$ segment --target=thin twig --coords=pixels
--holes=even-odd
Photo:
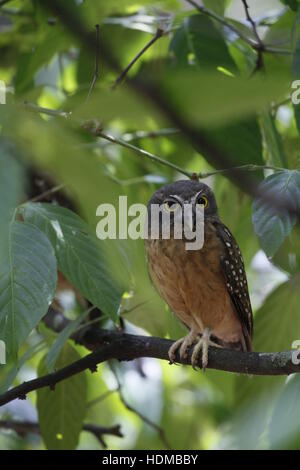
[[[236,184],[253,197],[259,197],[267,206],[274,207],[280,212],[286,212],[300,219],[300,211],[286,198],[281,198],[274,192],[266,191],[258,186],[256,180],[245,176],[247,172],[260,169],[270,168],[269,166],[258,166],[248,165],[232,167],[230,158],[222,151],[216,147],[212,141],[202,132],[189,127],[174,110],[170,103],[166,101],[164,96],[155,88],[147,86],[140,82],[132,81],[131,85],[138,93],[152,100],[160,109],[182,133],[197,149],[210,155],[210,159],[215,166],[223,166],[224,170],[216,170],[216,173],[221,172],[228,174]],[[24,104],[25,110],[29,104],[29,110],[39,113],[43,113],[64,118],[68,117],[72,123],[78,125],[87,132],[97,137],[101,137],[113,143],[118,144],[131,150],[150,160],[171,168],[190,178],[197,177],[197,172],[191,172],[183,169],[172,163],[122,140],[122,139],[114,137],[103,132],[102,127],[98,127],[89,121],[83,122],[77,119],[70,119],[70,113],[66,113],[41,107],[31,103]],[[199,174],[198,178],[203,178],[203,173]],[[270,167],[273,169],[282,170],[275,167]],[[209,174],[204,173],[205,177]]]
[[[91,400],[87,403],[87,407],[89,408],[94,406],[103,401],[110,396],[115,393],[119,391],[118,388],[117,389],[109,390],[98,397],[94,398],[96,399]]]
[[[191,178],[192,174],[190,171],[185,170],[169,161],[165,160],[160,157],[153,154],[147,151],[133,145],[121,139],[108,134],[103,132],[102,129],[96,129],[95,134],[98,137],[102,138],[111,142],[122,146],[129,149],[150,160],[153,162],[159,163],[172,169],[190,178]]]
[[[254,48],[256,51],[260,44],[253,40],[242,31],[238,29],[235,25],[229,22],[223,17],[218,15],[214,12],[201,5],[197,4],[194,0],[184,0],[188,3],[193,6],[200,12],[205,15],[217,21],[229,29],[253,48]],[[264,52],[280,54],[292,54],[292,50],[277,48],[270,46],[264,45]]]
[[[100,43],[99,38],[99,24],[97,24],[95,25],[96,31],[96,38],[95,57],[95,66],[93,79],[90,87],[88,95],[86,101],[88,101],[94,88],[96,82],[98,78],[99,66]]]
[[[255,70],[256,71],[260,70],[264,68],[263,53],[265,49],[265,46],[258,33],[255,21],[252,18],[249,12],[249,6],[247,2],[247,0],[242,0],[243,5],[245,10],[246,17],[248,21],[251,24],[254,36],[255,36],[257,43],[255,47],[255,48],[257,52],[257,60]]]
[[[157,424],[151,420],[146,416],[130,404],[128,402],[125,398],[123,393],[122,386],[117,373],[114,368],[112,364],[110,364],[110,368],[114,375],[117,382],[118,386],[119,397],[125,408],[129,411],[135,414],[144,422],[152,428],[156,430],[160,437],[160,438],[164,445],[167,450],[171,450],[172,449],[166,437],[164,430]]]
[[[121,438],[125,436],[121,433],[121,428],[118,424],[113,426],[107,427],[91,424],[84,424],[83,427],[83,431],[86,431],[91,433],[97,438],[104,448],[106,448],[107,447],[103,438],[104,435],[111,435],[116,436]]]
[[[163,137],[167,137],[180,134],[180,130],[173,128],[162,128],[157,130],[149,131],[140,130],[136,131],[123,133],[121,137],[123,141],[130,142],[135,142],[146,139],[155,139]],[[97,142],[82,143],[82,147],[87,148],[104,148],[112,144],[110,141],[105,142],[101,142],[97,141]]]
[[[255,171],[268,170],[266,169],[277,171],[284,171],[284,168],[282,168],[270,165],[268,165],[244,164],[246,165],[244,165],[228,168],[218,170],[214,170],[210,172],[202,172],[197,174],[198,179],[202,179],[219,174],[223,174],[232,172],[233,171]]]
[[[139,131],[133,135],[133,137],[126,138],[119,138],[106,133],[100,128],[93,126],[85,126],[85,123],[80,123],[81,127],[88,132],[111,143],[119,145],[129,149],[155,162],[169,167],[190,178],[195,173],[199,179],[201,179],[221,173],[229,173],[235,171],[253,171],[269,169],[276,171],[282,171],[285,169],[274,166],[266,165],[260,165],[248,164],[239,166],[229,167],[224,169],[216,170],[209,172],[200,172],[200,173],[187,171],[176,165],[164,159],[145,150],[130,144],[132,140],[171,134],[181,133],[177,128],[165,129],[156,131],[146,132]],[[41,107],[32,103],[25,103],[25,108],[29,107],[30,110],[38,113],[47,114],[51,116],[64,117],[70,117],[70,114],[62,111]],[[61,189],[51,188],[51,192]],[[45,193],[38,196],[39,197],[44,197]],[[71,119],[76,123],[78,122]]]
[[[16,432],[22,438],[25,434],[32,433],[39,435],[40,433],[39,423],[32,421],[22,421],[12,420],[6,419],[8,420],[0,420],[0,429],[12,430]],[[116,425],[108,427],[91,424],[83,424],[82,430],[90,433],[94,435],[104,448],[107,447],[103,438],[104,435],[111,435],[119,437],[124,437],[121,431],[120,425]]]
[[[54,194],[65,188],[66,186],[65,184],[61,184],[56,186],[55,186],[36,196],[26,201],[24,204],[28,202],[37,202],[42,200],[49,196]]]
[[[232,24],[227,21],[224,17],[218,15],[214,12],[213,11],[208,9],[204,6],[199,4],[193,0],[184,0],[188,3],[198,10],[198,11],[215,20],[227,27],[239,37],[242,39],[252,47],[255,45],[255,42],[248,36],[242,31],[237,28]]]
[[[112,143],[125,147],[154,162],[159,163],[163,165],[173,169],[186,176],[190,178],[192,175],[192,173],[181,168],[173,163],[166,160],[147,151],[133,145],[121,139],[105,133],[103,132],[102,128],[98,128],[94,126],[89,122],[86,123],[72,118],[72,122],[77,125],[80,125],[82,129],[97,137],[104,139]],[[68,113],[63,111],[50,109],[38,106],[33,103],[25,102],[23,105],[25,109],[38,113],[65,118],[70,118],[71,113]]]
[[[245,10],[247,20],[249,21],[252,27],[253,33],[256,38],[258,45],[259,43],[261,47],[265,47],[264,46],[259,35],[257,31],[256,23],[255,22],[252,18],[249,12],[249,6],[247,2],[247,0],[242,0],[243,5]]]
[[[162,137],[167,137],[180,134],[179,130],[175,128],[163,128],[158,130],[150,131],[141,131],[141,130],[134,132],[127,133],[123,134],[122,139],[127,142],[140,141],[138,140],[149,139],[154,139]]]
[[[154,44],[155,44],[158,39],[162,37],[165,33],[164,29],[158,28],[155,35],[154,36],[139,52],[131,61],[128,65],[121,73],[115,81],[113,85],[112,84],[112,89],[115,89],[125,78],[127,74],[132,67],[143,54]]]
[[[133,80],[130,85],[140,94],[152,100],[160,109],[182,133],[198,150],[209,154],[214,166],[222,166],[225,168],[221,172],[227,173],[235,183],[250,195],[254,197],[259,197],[268,206],[275,207],[277,211],[286,212],[300,219],[300,212],[287,198],[283,199],[273,192],[268,192],[262,189],[257,185],[257,181],[246,176],[246,172],[253,171],[253,165],[245,165],[241,167],[232,167],[230,158],[214,145],[214,143],[203,133],[199,130],[195,130],[187,125],[176,112],[170,103],[166,101],[164,96],[155,88]],[[171,168],[190,178],[197,177],[197,172],[191,172],[183,169],[172,163],[120,139],[104,133],[101,126],[98,127],[89,121],[83,122],[77,119],[70,119],[70,113],[48,109],[30,103],[24,104],[25,110],[29,104],[29,110],[39,113],[43,113],[64,118],[68,117],[72,123],[78,125],[87,132],[97,137],[101,137],[113,143],[118,144],[134,151],[142,156],[155,162]],[[268,168],[262,165],[261,169]],[[257,165],[255,170],[260,169]],[[203,177],[201,172],[199,178]]]

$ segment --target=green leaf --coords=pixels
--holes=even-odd
[[[250,79],[239,77],[229,77],[219,71],[201,70],[197,67],[191,67],[176,69],[170,67],[157,84],[160,88],[162,96],[166,96],[180,114],[187,124],[194,127],[201,126],[207,128],[215,127],[238,121],[257,114],[257,112],[262,111],[269,105],[271,101],[283,99],[288,89],[288,77],[283,74],[278,73],[271,76],[262,77],[257,75]]]
[[[255,232],[258,236],[262,247],[268,256],[272,257],[276,252],[287,236],[291,231],[296,222],[296,218],[285,212],[279,212],[273,207],[262,201],[261,198],[256,198],[253,204],[253,212],[252,219]],[[284,170],[273,174],[265,179],[259,188],[269,197],[279,197],[282,202],[288,204],[292,207],[299,210],[300,206],[300,171],[294,170]]]
[[[222,16],[224,15],[225,10],[229,5],[231,1],[232,0],[203,0],[203,4],[209,9],[213,11],[219,15]]]
[[[85,372],[81,372],[55,385],[55,389],[52,392],[48,387],[37,390],[37,407],[39,419],[39,425],[42,437],[48,450],[71,450],[76,448],[86,413],[87,393],[87,384]],[[55,365],[58,370],[80,359],[78,352],[68,344],[65,345]],[[45,362],[45,358],[43,358],[38,367],[38,376],[41,377],[47,373]]]
[[[249,118],[249,119],[218,127],[215,129],[201,129],[201,133],[212,143],[214,147],[230,161],[228,167],[246,164],[254,164],[263,165],[262,151],[262,138],[260,129],[256,119],[254,118]],[[220,167],[220,160],[216,160],[213,154],[201,147],[197,148],[197,150],[204,155],[209,162],[214,166]],[[222,168],[226,166],[221,164]]]
[[[175,58],[176,64],[181,66],[183,65],[187,66],[189,62],[190,44],[189,44],[186,32],[186,28],[182,25],[175,33],[170,43],[169,51],[171,56]]]
[[[300,4],[300,1],[298,0],[281,0],[282,3],[288,6],[289,6],[290,9],[294,11],[298,11],[297,10]]]
[[[300,227],[296,225],[292,232],[288,235],[283,243],[279,248],[272,259],[273,263],[285,271],[294,274],[300,271]]]
[[[283,351],[291,349],[293,340],[300,339],[300,323],[299,308],[300,296],[299,285],[300,277],[298,273],[289,280],[278,287],[269,295],[260,309],[256,312],[255,319],[255,330],[254,345],[256,351],[272,352]]]
[[[23,195],[25,183],[24,171],[23,167],[18,159],[18,156],[14,145],[9,141],[0,137],[0,218],[1,222],[0,239],[0,262],[7,252],[7,247],[9,223],[11,219],[14,208],[19,204]]]
[[[281,47],[284,49],[288,49],[292,47],[293,31],[294,26],[295,22],[295,13],[287,8],[283,13],[279,14],[279,16],[275,22],[268,28],[264,37],[264,42],[269,45],[273,45],[280,48]],[[287,57],[288,63],[290,63],[290,59],[291,58]]]
[[[93,304],[115,321],[118,319],[118,310],[122,293],[115,280],[111,278],[107,264],[105,260],[105,253],[101,249],[101,245],[92,234],[90,228],[81,218],[71,211],[62,207],[45,203],[28,203],[23,206],[24,219],[39,227],[48,237],[52,244],[56,254],[59,269],[79,292]]]
[[[263,112],[261,116],[261,120],[264,138],[266,144],[267,150],[267,162],[274,166],[282,167],[286,167],[287,164],[282,141],[281,136],[277,130],[275,123],[274,117],[268,112]]]
[[[56,338],[53,342],[45,358],[45,364],[48,372],[52,372],[59,355],[66,342],[79,326],[80,324],[88,314],[91,310],[87,310],[80,315],[75,319],[77,320],[72,321],[58,334]]]
[[[186,18],[182,27],[177,31],[171,44],[170,50],[174,52],[175,56],[179,55],[179,58],[182,57],[183,52],[192,53],[194,56],[195,62],[199,67],[217,69],[217,67],[222,67],[235,72],[236,68],[234,62],[228,51],[226,44],[221,34],[210,19],[206,16],[197,14]]]
[[[13,358],[17,358],[18,349],[32,330],[46,313],[55,293],[57,281],[57,271],[55,255],[52,246],[44,234],[36,227],[24,222],[13,221],[10,226],[8,248],[8,260],[1,266],[0,277],[0,338],[5,341],[8,354]]]

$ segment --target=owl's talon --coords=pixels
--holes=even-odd
[[[181,338],[173,343],[168,352],[169,358],[171,364],[175,364],[176,362],[175,363],[176,354],[179,348],[179,356],[181,361],[184,361],[187,357],[187,351],[190,346],[195,343],[198,337],[198,336],[194,331],[190,331],[188,335],[182,338]]]
[[[221,346],[210,339],[210,329],[206,328],[200,338],[198,334],[191,330],[189,334],[185,337],[181,338],[172,344],[168,351],[169,359],[169,364],[176,364],[176,355],[179,348],[179,356],[182,363],[188,356],[188,348],[194,344],[194,346],[191,358],[191,364],[194,370],[197,370],[199,366],[199,357],[201,349],[202,351],[202,369],[204,373],[206,369],[208,364],[208,354],[209,346],[217,347],[220,348]]]
[[[221,348],[221,346],[209,339],[211,334],[209,329],[205,328],[201,337],[194,347],[191,359],[191,363],[194,370],[196,370],[199,365],[199,357],[201,349],[202,351],[202,369],[204,373],[206,369],[208,364],[208,354],[209,346],[211,346]]]

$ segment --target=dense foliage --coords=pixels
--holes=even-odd
[[[196,173],[214,188],[221,216],[238,241],[245,259],[255,320],[254,346],[256,351],[288,351],[295,340],[300,340],[300,246],[297,216],[300,212],[300,104],[290,99],[300,77],[300,1],[248,1],[248,11],[243,0],[207,0],[195,2],[174,0],[70,0],[60,1],[17,0],[0,2],[0,79],[6,87],[6,104],[0,104],[0,339],[6,343],[7,364],[0,365],[0,393],[34,376],[43,376],[83,357],[89,352],[69,339],[82,322],[94,323],[95,328],[125,327],[125,331],[178,339],[184,330],[151,286],[148,276],[142,240],[100,240],[95,237],[97,221],[96,207],[103,202],[118,205],[119,195],[128,195],[128,203],[146,203],[155,189],[164,183]],[[162,361],[146,359],[123,363],[103,363],[93,375],[88,370],[59,383],[53,391],[48,387],[28,395],[26,401],[16,400],[0,408],[0,448],[98,448],[105,443],[111,448],[157,449],[260,448],[300,448],[300,421],[298,401],[300,377],[251,377],[212,370],[194,372],[191,367],[171,366]],[[57,334],[42,321],[50,305],[73,321],[61,333]],[[87,423],[107,428],[120,424],[123,436],[90,432]],[[16,421],[39,423],[39,430],[28,427],[7,431],[6,426]],[[116,79],[152,38],[153,42],[122,79]],[[226,168],[243,166],[241,173],[225,172]],[[98,41],[94,24],[100,24]],[[246,12],[257,24],[247,21]]]

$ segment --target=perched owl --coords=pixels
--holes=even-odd
[[[181,359],[187,358],[187,349],[193,345],[192,362],[193,368],[197,365],[200,352],[202,350],[202,366],[204,371],[208,363],[208,346],[220,347],[244,351],[252,351],[253,321],[252,311],[243,259],[238,245],[232,234],[219,218],[216,202],[213,192],[206,184],[192,180],[183,180],[163,186],[153,194],[148,204],[148,220],[151,220],[151,205],[158,205],[161,212],[166,211],[170,213],[171,236],[166,240],[160,236],[156,239],[149,238],[145,240],[149,273],[155,287],[174,313],[189,330],[188,334],[174,343],[169,350],[169,357],[172,364],[178,349]],[[184,232],[181,239],[175,238],[172,229],[175,213],[180,209],[182,214],[187,204],[194,209],[202,205],[204,209],[204,244],[200,250],[187,250]],[[193,218],[197,210],[192,210]]]

